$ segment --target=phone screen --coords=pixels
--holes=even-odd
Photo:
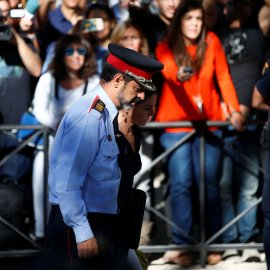
[[[23,9],[11,9],[10,12],[10,17],[13,18],[23,18],[25,13],[25,10]]]
[[[104,28],[104,23],[102,18],[94,18],[92,19],[87,19],[82,21],[81,24],[81,30],[86,31],[91,31],[89,32],[98,31],[102,31]]]

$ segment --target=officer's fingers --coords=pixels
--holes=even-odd
[[[87,245],[85,245],[85,242],[79,242],[81,243],[77,243],[78,257],[81,258],[86,258],[87,256]]]

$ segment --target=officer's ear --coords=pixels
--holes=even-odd
[[[114,76],[113,80],[113,84],[115,88],[123,87],[122,86],[122,85],[124,82],[124,76],[122,74],[118,73]]]

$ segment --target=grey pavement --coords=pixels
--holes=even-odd
[[[224,261],[221,261],[221,262],[215,265],[208,265],[203,269],[220,270],[267,270],[266,264],[265,262],[257,263],[253,262],[251,263],[232,263]],[[201,268],[200,264],[192,265],[191,267],[187,268],[182,268],[176,265],[172,265],[167,264],[163,265],[149,265],[148,270],[184,270],[182,269],[190,270],[192,269],[201,270],[204,268]]]

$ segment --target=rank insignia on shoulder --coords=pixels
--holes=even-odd
[[[102,100],[97,99],[93,106],[93,110],[94,109],[98,111],[102,114],[105,108],[105,106],[104,102],[100,101]]]
[[[101,100],[100,100],[99,96],[96,96],[96,97],[89,111],[89,114],[91,110],[94,109],[101,113],[102,114],[105,108],[105,103]]]

